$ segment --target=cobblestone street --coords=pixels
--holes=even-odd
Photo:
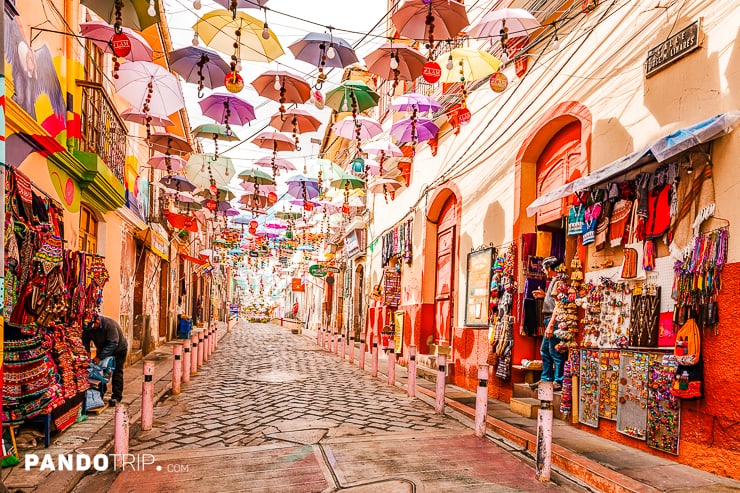
[[[278,326],[266,324],[239,324],[222,339],[219,348],[177,396],[170,396],[156,407],[153,430],[139,433],[131,441],[131,453],[155,455],[157,465],[168,470],[126,470],[107,479],[111,491],[297,491],[399,491],[556,491],[556,485],[537,482],[531,467],[490,440],[475,438],[469,428],[449,417],[433,413],[433,408],[422,400],[409,398],[401,388],[388,386],[384,379],[370,377],[370,373],[319,349],[312,341]],[[105,477],[87,476],[75,491],[104,491]]]

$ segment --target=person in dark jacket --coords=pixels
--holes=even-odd
[[[128,343],[119,324],[112,318],[96,314],[88,323],[83,326],[82,341],[87,351],[90,352],[90,341],[94,343],[96,350],[96,357],[92,360],[96,364],[108,356],[113,356],[116,361],[116,367],[113,373],[112,378],[111,406],[122,400],[124,382],[123,369],[126,359],[128,347]]]

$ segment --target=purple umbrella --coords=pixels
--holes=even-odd
[[[307,34],[300,40],[292,44],[288,47],[296,59],[304,61],[318,67],[319,73],[317,79],[316,89],[320,89],[326,79],[326,74],[324,74],[324,67],[330,67],[343,68],[359,61],[351,44],[342,38],[334,37],[332,33],[321,33],[313,32]]]
[[[195,190],[196,186],[190,182],[187,178],[177,175],[171,175],[161,178],[160,183],[164,186],[178,191],[191,192]]]
[[[256,118],[254,107],[249,103],[235,96],[226,94],[216,93],[210,95],[197,103],[201,106],[203,115],[212,118],[218,122],[227,125],[231,123],[239,125],[244,125]]]
[[[238,210],[233,208],[230,208],[224,211],[224,216],[237,216],[240,214]]]
[[[305,200],[311,199],[319,195],[319,188],[318,179],[299,174],[290,178],[286,183],[288,186],[288,192],[291,196]]]
[[[434,138],[439,130],[437,126],[432,120],[423,118],[416,118],[414,123],[411,118],[407,118],[394,123],[391,128],[390,134],[400,142],[421,142]]]
[[[415,110],[420,112],[435,111],[439,110],[441,107],[440,103],[433,98],[422,94],[412,92],[412,93],[403,94],[393,99],[391,103],[391,108],[398,111],[411,111]]]
[[[229,66],[216,51],[198,46],[186,46],[169,53],[170,61],[170,68],[184,78],[186,82],[194,83],[198,84],[198,97],[202,97],[202,91],[204,87],[212,89],[224,86],[224,81],[226,76],[231,70]]]

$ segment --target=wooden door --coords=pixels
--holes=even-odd
[[[580,155],[581,143],[580,145],[581,131],[580,122],[575,122],[565,126],[556,134],[552,138],[542,151],[537,163],[537,193],[538,197],[567,183],[580,176],[584,170],[579,169],[583,161]],[[537,213],[537,226],[559,219],[567,213],[567,204],[565,198],[543,205]]]
[[[456,242],[456,225],[455,208],[456,200],[452,196],[444,206],[438,222],[436,264],[435,293],[435,324],[436,344],[446,346],[451,345],[452,333],[452,322],[454,311],[454,273]]]

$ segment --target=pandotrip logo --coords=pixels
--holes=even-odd
[[[56,456],[49,454],[34,454],[30,453],[25,455],[24,468],[27,471],[35,470],[48,472],[65,471],[85,472],[90,471],[136,471],[141,472],[150,471],[174,473],[188,472],[188,465],[176,463],[163,463],[158,464],[154,455],[149,453],[133,454],[96,454],[91,456],[86,454],[60,454]]]

